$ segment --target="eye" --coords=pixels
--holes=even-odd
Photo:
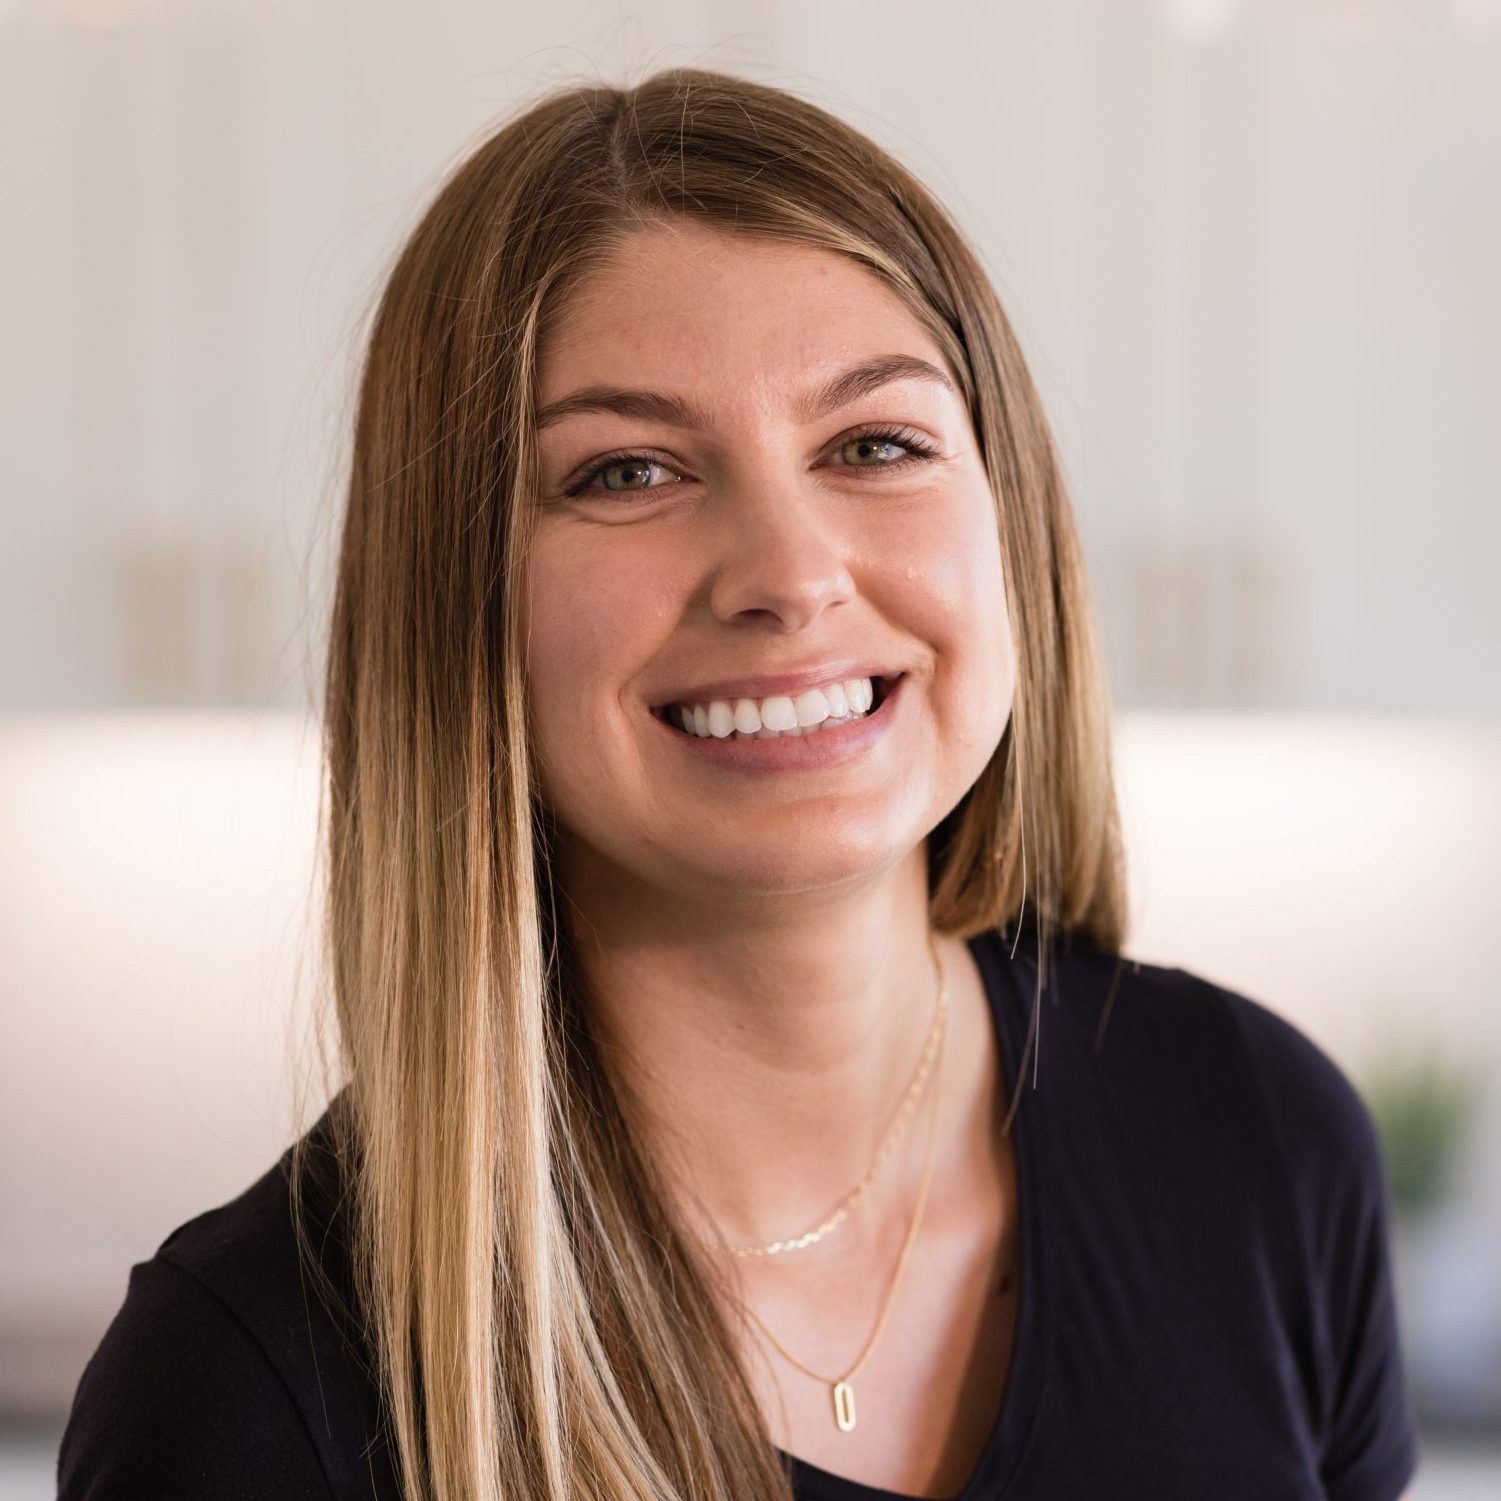
[[[650,477],[653,470],[667,471],[667,466],[647,455],[636,453],[622,453],[606,456],[564,487],[563,494],[569,497],[575,497],[594,487],[592,481],[604,478],[603,490],[610,493],[643,492],[652,488]],[[609,483],[610,476],[624,476],[623,483]]]
[[[877,426],[864,428],[843,438],[837,446],[841,453],[854,453],[860,456],[855,462],[840,467],[889,469],[903,469],[935,458],[940,450],[908,426]],[[885,461],[879,457],[895,448],[907,449],[906,455]],[[869,463],[863,461],[872,458],[877,461]]]
[[[833,452],[857,455],[854,461],[833,466],[886,471],[903,470],[938,457],[940,449],[912,428],[900,425],[872,425],[843,436],[834,446]],[[651,482],[651,472],[676,473],[667,464],[642,452],[620,451],[602,456],[563,487],[562,494],[570,499],[588,493],[647,494],[659,487]],[[907,451],[897,458],[888,457],[894,448]],[[610,482],[614,475],[621,482]]]

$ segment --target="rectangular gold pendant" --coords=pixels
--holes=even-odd
[[[833,1398],[835,1421],[841,1431],[849,1431],[855,1429],[856,1423],[855,1396],[852,1388],[846,1381],[838,1381],[833,1388]]]

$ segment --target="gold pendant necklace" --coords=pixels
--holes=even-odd
[[[938,1060],[933,1079],[932,1099],[922,1175],[914,1212],[874,1328],[855,1362],[840,1376],[833,1378],[811,1369],[786,1350],[746,1302],[743,1307],[774,1348],[794,1367],[830,1388],[835,1424],[841,1431],[848,1432],[856,1427],[857,1411],[852,1381],[866,1361],[883,1329],[920,1223],[930,1185],[937,1131],[938,1107],[941,1099],[942,1043],[946,1022],[946,1011],[940,1028]],[[946,1001],[946,988],[940,966],[940,1004]]]
[[[725,1247],[718,1241],[704,1241],[708,1249],[725,1250],[738,1259],[767,1258],[803,1249],[825,1237],[842,1222],[867,1191],[901,1135],[916,1106],[937,1050],[938,1040],[946,1018],[947,988],[933,935],[929,929],[926,939],[938,982],[938,995],[933,1022],[915,1073],[864,1177],[824,1221],[800,1235],[766,1244]]]

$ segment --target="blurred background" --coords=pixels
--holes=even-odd
[[[1022,340],[1055,425],[1079,518],[1119,715],[1118,752],[1135,917],[1130,954],[1199,971],[1288,1015],[1338,1060],[1372,1107],[1388,1158],[1404,1345],[1425,1444],[1419,1501],[1501,1495],[1501,985],[1491,962],[1501,870],[1501,0],[1025,0],[1001,4],[708,0],[520,6],[468,0],[0,0],[0,1111],[0,1501],[50,1496],[56,1439],[81,1367],[123,1297],[127,1274],[180,1221],[239,1192],[288,1142],[295,1086],[310,1077],[306,998],[316,978],[317,683],[354,366],[387,259],[448,166],[539,91],[585,77],[625,83],[672,63],[721,68],[807,94],[877,138],[928,181],[977,244]]]

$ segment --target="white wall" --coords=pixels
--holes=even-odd
[[[541,8],[458,0],[420,7],[371,0],[11,0],[0,8],[0,319],[9,352],[0,374],[0,499],[11,544],[0,550],[0,708],[305,703],[316,673],[327,554],[360,320],[388,254],[445,167],[527,95],[579,75],[623,79],[675,61],[721,66],[804,90],[885,141],[928,178],[976,238],[1027,346],[1065,449],[1123,703],[1495,712],[1501,705],[1501,597],[1489,583],[1501,532],[1501,5],[1482,0],[1062,0],[994,6],[667,0],[633,9],[567,0]]]

